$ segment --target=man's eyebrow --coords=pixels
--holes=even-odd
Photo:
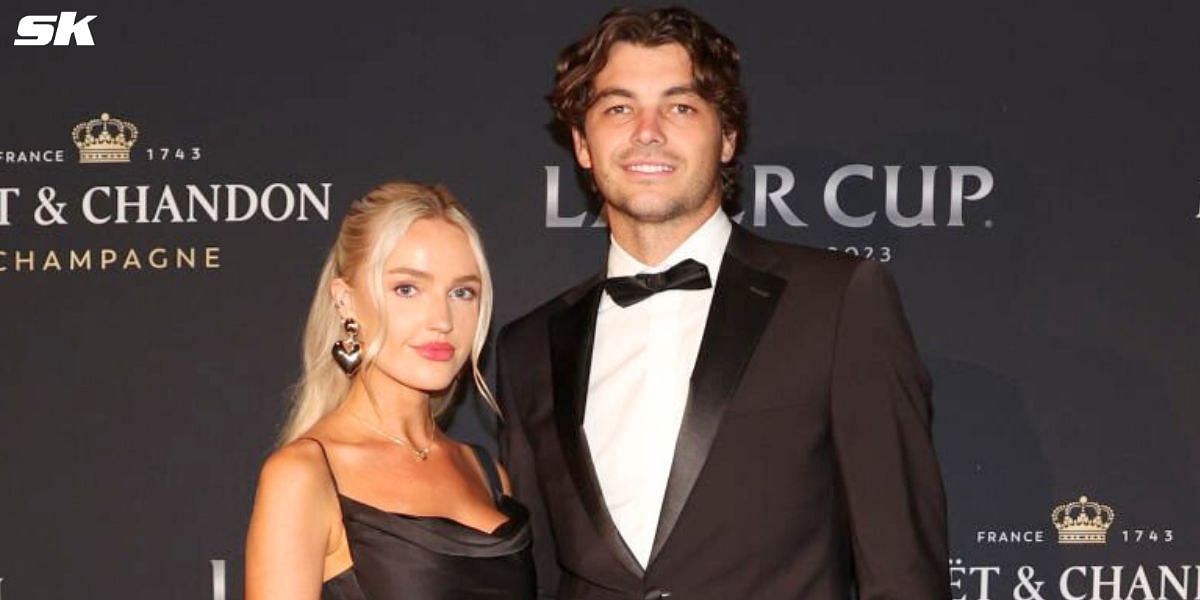
[[[679,95],[694,95],[699,96],[699,93],[693,85],[677,85],[679,86],[674,86],[666,90],[663,94],[664,97]]]
[[[595,95],[593,102],[598,102],[606,98],[613,97],[627,98],[631,99],[635,98],[634,93],[627,89],[614,87],[609,87],[598,91]],[[662,93],[662,97],[667,97],[683,95],[687,95],[700,96],[694,85],[688,84],[671,86]]]
[[[608,87],[598,91],[595,95],[593,102],[597,102],[608,97],[619,97],[632,99],[634,95],[632,92],[623,88]]]

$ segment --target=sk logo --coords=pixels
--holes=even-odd
[[[13,46],[46,46],[52,43],[56,46],[66,46],[74,44],[81,46],[95,46],[89,25],[98,15],[89,15],[77,21],[75,11],[64,11],[57,15],[31,15],[23,17],[19,22],[17,29],[17,36],[13,41]]]

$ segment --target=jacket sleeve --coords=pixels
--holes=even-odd
[[[856,582],[859,600],[942,600],[950,598],[944,490],[932,440],[931,381],[918,355],[895,283],[883,267],[871,260],[857,264],[845,291],[838,320],[831,388],[831,414],[834,445],[849,517]]]
[[[519,404],[522,392],[517,378],[506,370],[522,362],[512,345],[509,326],[499,334],[497,346],[497,375],[498,399],[501,409],[501,419],[499,427],[499,451],[501,460],[508,472],[514,497],[528,508],[533,540],[532,550],[536,567],[538,599],[552,599],[557,597],[560,574],[549,517],[541,494],[533,452],[523,424]]]

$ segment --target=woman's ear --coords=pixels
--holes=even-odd
[[[332,281],[329,290],[332,300],[339,315],[342,319],[353,318],[355,314],[350,286],[340,276]]]

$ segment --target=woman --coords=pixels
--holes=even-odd
[[[490,407],[496,405],[477,367],[490,320],[492,297],[489,273],[476,230],[463,209],[444,188],[396,182],[375,189],[350,207],[322,272],[305,330],[305,368],[280,445],[263,466],[248,534],[246,554],[246,599],[527,598],[535,594],[527,513],[509,494],[507,476],[483,450],[447,438],[433,419],[444,410],[469,358],[472,378]]]

